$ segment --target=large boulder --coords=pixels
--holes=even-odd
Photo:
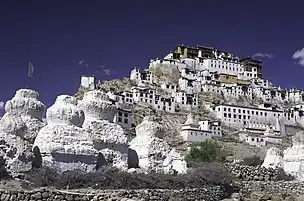
[[[284,150],[283,155],[284,153],[283,160],[284,171],[296,177],[297,180],[304,180],[304,133],[303,131],[299,131],[293,136],[292,141],[292,146]]]
[[[39,131],[45,124],[42,120],[42,115],[45,107],[43,103],[39,101],[39,95],[36,91],[28,89],[21,89],[16,92],[14,97],[10,100],[6,102],[5,107],[6,112],[0,121],[0,155],[4,158],[6,162],[6,166],[9,171],[13,173],[18,173],[25,172],[31,169],[32,165],[33,155],[31,151],[33,142],[37,135]]]
[[[168,173],[174,171],[178,173],[187,173],[187,165],[183,157],[173,149],[171,149],[167,142],[157,136],[162,136],[162,129],[161,125],[156,122],[150,117],[146,116],[143,120],[143,122],[136,127],[136,136],[129,144],[129,148],[135,151],[138,159],[133,158],[128,160],[133,161],[138,160],[138,166],[148,172],[161,172]]]
[[[74,97],[66,95],[59,95],[54,104],[49,108],[47,110],[46,116],[48,124],[39,131],[33,146],[34,148],[38,149],[42,156],[42,165],[57,169],[59,171],[78,169],[89,172],[95,170],[97,162],[97,157],[98,153],[94,146],[91,132],[81,127],[84,121],[84,112],[76,107],[77,101]]]
[[[268,149],[266,153],[266,156],[262,165],[262,167],[269,168],[274,168],[272,169],[279,168],[283,168],[283,155],[282,151],[278,148],[276,147],[272,147]]]
[[[110,102],[107,94],[102,91],[97,90],[91,91],[85,93],[83,98],[78,104],[78,108],[84,111],[85,117],[83,128],[87,129],[92,131],[92,138],[94,143],[94,147],[98,150],[99,154],[100,158],[98,167],[103,166],[112,166],[125,171],[128,167],[128,150],[127,137],[123,128],[119,125],[112,122],[114,118],[116,111],[116,107]]]

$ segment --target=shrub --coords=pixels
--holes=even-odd
[[[284,168],[280,168],[279,170],[278,168],[277,174],[274,180],[277,181],[290,181],[295,180],[295,177],[289,174],[285,173],[286,172],[282,169]]]
[[[255,166],[254,167],[262,165],[263,161],[260,157],[255,155],[256,156],[246,157],[243,159],[243,165],[251,166]]]
[[[33,170],[26,174],[25,180],[32,184],[30,187],[37,187],[52,186],[58,189],[63,189],[68,188],[72,189],[83,188],[89,188],[87,187],[102,189],[142,189],[146,188],[155,189],[173,189],[194,188],[200,188],[205,185],[222,185],[226,187],[231,185],[232,177],[225,168],[223,168],[221,164],[212,163],[208,163],[197,169],[190,170],[188,174],[180,175],[174,175],[157,173],[141,174],[129,173],[120,171],[114,168],[102,168],[96,172],[88,173],[82,172],[77,170],[73,171],[67,171],[63,173],[57,173],[53,170],[48,168],[44,168]]]
[[[193,164],[203,162],[224,162],[226,158],[227,155],[220,147],[215,141],[211,140],[208,140],[201,142],[198,147],[192,147],[189,153],[186,157],[186,159],[190,166]]]

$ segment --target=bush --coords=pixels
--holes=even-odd
[[[105,168],[91,173],[87,173],[76,170],[77,171],[67,171],[63,173],[56,173],[54,170],[47,168],[36,169],[26,174],[25,180],[27,180],[31,185],[27,187],[48,187],[52,186],[58,189],[65,189],[68,187],[69,189],[88,188],[88,187],[100,189],[142,189],[146,188],[153,189],[173,189],[194,188],[200,188],[205,185],[211,186],[214,185],[222,185],[226,187],[229,186],[233,178],[221,164],[209,163],[197,169],[190,170],[188,174],[180,175],[173,175],[157,173],[139,174],[123,172],[113,168]]]
[[[251,166],[255,166],[254,167],[262,165],[263,161],[260,157],[255,155],[256,156],[246,157],[243,159],[243,165]]]
[[[224,162],[226,159],[227,154],[225,153],[215,141],[211,140],[208,140],[201,142],[198,147],[192,147],[189,153],[186,157],[186,159],[190,166],[196,163],[205,162]]]
[[[276,177],[274,180],[277,181],[291,181],[295,180],[295,177],[289,174],[285,173],[286,172],[282,169],[284,168],[279,168],[281,169],[278,169]]]

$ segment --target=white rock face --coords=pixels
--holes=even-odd
[[[279,148],[275,147],[271,147],[271,148],[267,150],[266,156],[262,165],[263,167],[270,168],[283,168],[283,154],[281,150]]]
[[[76,107],[77,101],[74,97],[66,95],[59,95],[54,104],[47,111],[46,116],[48,124],[40,130],[32,147],[38,147],[42,156],[42,161],[43,165],[58,169],[59,171],[63,171],[77,169],[83,170],[88,172],[94,170],[96,166],[98,153],[93,144],[92,135],[88,130],[81,128],[84,121],[84,112]]]
[[[43,121],[42,120],[42,116],[45,109],[45,105],[41,102],[39,100],[39,93],[33,90],[29,89],[21,89],[16,92],[16,93],[14,97],[10,100],[6,102],[5,107],[5,111],[10,114],[14,116],[20,116],[25,123],[27,127],[27,131],[24,136],[25,139],[31,142],[33,142],[37,135],[39,130],[45,125]]]
[[[28,89],[21,89],[16,92],[14,97],[10,100],[6,102],[5,107],[6,112],[0,121],[0,139],[1,143],[0,148],[1,156],[3,156],[6,161],[7,169],[10,171],[15,173],[27,171],[32,168],[32,162],[33,156],[31,152],[32,144],[38,133],[38,131],[45,125],[42,121],[42,115],[45,108],[44,104],[39,101],[39,96],[38,92]]]
[[[172,149],[169,153],[167,157],[164,161],[163,163],[164,167],[164,172],[167,173],[171,173],[171,171],[177,171],[178,173],[185,174],[187,173],[187,164],[183,157],[174,149]]]
[[[78,103],[78,107],[82,110],[83,110],[85,114],[86,120],[94,119],[95,121],[96,119],[103,120],[107,120],[111,122],[113,121],[116,110],[115,106],[113,106],[108,96],[105,92],[98,90],[93,90],[95,91],[91,91],[84,93],[83,99]]]
[[[84,113],[83,111],[78,109],[76,105],[77,105],[77,101],[74,97],[66,95],[61,95],[59,96],[58,96],[54,105],[47,109],[46,116],[48,124],[62,125],[66,125],[66,124],[75,126],[80,127],[81,127],[84,121]]]
[[[283,155],[284,153],[283,161],[284,171],[293,175],[299,180],[303,181],[304,179],[304,132],[300,131],[293,136],[292,141],[293,142],[292,146],[284,150]]]
[[[136,127],[136,136],[129,144],[129,148],[133,150],[137,153],[139,167],[144,169],[145,171],[162,172],[168,173],[172,171],[175,171],[179,173],[187,173],[187,165],[183,157],[174,150],[170,148],[168,144],[162,139],[156,136],[162,136],[162,126],[148,117],[145,117],[142,123]],[[133,159],[130,161],[134,161],[137,159]]]
[[[100,154],[104,159],[99,161],[99,167],[105,165],[116,167],[122,170],[126,170],[128,167],[128,150],[127,137],[122,127],[118,124],[112,123],[116,110],[115,106],[112,105],[107,94],[101,91],[96,90],[84,93],[84,97],[78,104],[78,108],[84,111],[85,115],[85,120],[83,126],[83,128],[87,129],[92,131],[92,136],[94,143],[94,147],[98,150]]]

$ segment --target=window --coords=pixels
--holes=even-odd
[[[124,113],[124,117],[128,117],[128,113]]]
[[[128,124],[128,119],[126,118],[124,118],[124,123],[127,124]]]
[[[118,117],[118,122],[122,122],[122,118],[120,117]]]
[[[118,116],[122,116],[122,112],[120,110],[118,113]]]

